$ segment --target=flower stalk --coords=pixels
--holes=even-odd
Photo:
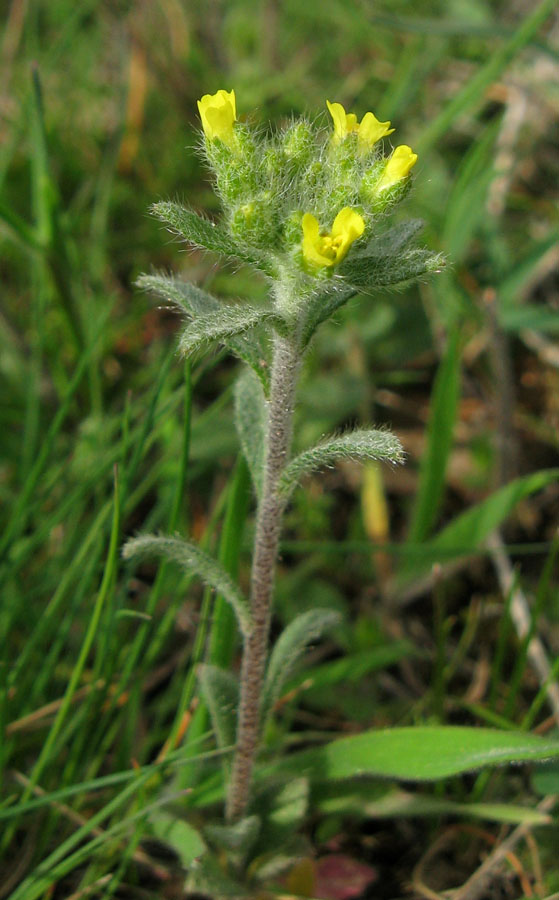
[[[237,742],[227,800],[226,816],[230,822],[242,817],[248,806],[255,757],[258,750],[261,724],[261,699],[263,680],[267,659],[275,573],[281,527],[285,503],[278,490],[280,478],[290,455],[293,426],[293,415],[301,355],[297,340],[275,336],[268,412],[268,423],[261,497],[258,504],[251,581],[250,602],[254,628],[245,641],[240,680],[240,702],[238,715]]]

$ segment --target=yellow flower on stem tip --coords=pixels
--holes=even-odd
[[[392,186],[408,175],[411,169],[417,161],[418,157],[408,145],[399,145],[394,150],[388,160],[378,183],[376,187],[378,191],[382,191]]]
[[[234,135],[233,126],[236,119],[236,102],[234,89],[228,92],[223,89],[212,95],[206,94],[197,103],[205,135],[210,140],[219,139],[228,145],[232,144]]]
[[[302,245],[303,256],[306,262],[314,266],[323,267],[333,266],[341,262],[347,253],[352,243],[363,234],[365,223],[361,215],[349,207],[345,207],[336,216],[333,223],[331,233],[321,233],[318,220],[311,213],[305,213],[302,219],[303,240]]]
[[[358,146],[363,151],[369,150],[382,138],[392,133],[395,130],[390,128],[390,122],[380,122],[372,112],[367,112],[359,125],[354,113],[346,114],[344,107],[340,104],[326,101],[328,109],[333,120],[334,128],[333,142],[337,145],[353,132],[358,134]]]

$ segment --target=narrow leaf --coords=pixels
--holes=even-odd
[[[360,460],[373,459],[399,463],[403,461],[403,451],[400,441],[387,430],[357,429],[341,435],[332,437],[305,451],[291,461],[286,468],[280,481],[279,490],[284,497],[288,498],[302,477],[317,469],[333,465],[340,460]]]
[[[370,731],[333,741],[324,746],[292,754],[266,769],[266,774],[285,773],[307,774],[311,780],[326,781],[365,775],[414,781],[432,781],[489,766],[559,758],[559,740],[547,739],[527,733],[521,733],[474,727],[448,726],[420,726]]]
[[[277,641],[272,652],[267,669],[263,693],[262,706],[263,722],[268,717],[298,662],[303,655],[308,644],[319,639],[325,632],[332,629],[340,623],[341,617],[337,611],[326,609],[312,609],[298,616],[288,624]]]
[[[414,219],[400,223],[373,237],[365,247],[361,250],[354,252],[353,258],[366,257],[370,256],[379,258],[398,255],[407,247],[423,227],[423,221],[418,219]]]
[[[434,523],[439,507],[444,488],[446,469],[450,453],[459,397],[460,377],[459,331],[456,331],[449,343],[446,354],[437,374],[432,395],[432,402],[427,433],[427,447],[422,456],[419,483],[412,515],[409,536],[409,541],[418,542],[425,538]]]
[[[339,274],[356,287],[374,289],[378,287],[394,286],[403,284],[430,273],[438,271],[444,266],[444,257],[424,248],[416,248],[401,256],[389,257],[379,256],[355,257],[349,257],[347,262],[343,263],[339,270]]]
[[[151,212],[162,221],[171,226],[172,230],[181,235],[193,245],[237,259],[273,277],[274,273],[264,254],[253,248],[247,249],[245,245],[241,246],[234,241],[229,234],[211,221],[200,216],[196,212],[173,202],[165,201],[154,204],[151,208]]]
[[[196,318],[212,312],[217,312],[223,308],[222,302],[206,291],[191,283],[163,274],[144,274],[137,279],[136,284],[140,288],[153,292],[175,306],[189,318]],[[250,366],[258,376],[266,393],[269,389],[269,373],[268,350],[256,326],[249,335],[239,334],[221,339],[225,346],[235,355]]]
[[[272,312],[243,304],[236,307],[224,306],[217,311],[201,315],[188,324],[179,341],[179,349],[186,357],[205,344],[214,341],[225,343],[232,338],[238,336],[260,324],[267,318],[272,318]]]
[[[235,423],[245,458],[249,466],[256,493],[260,494],[262,480],[265,448],[267,437],[267,406],[261,385],[251,372],[245,371],[237,380],[235,387]]]
[[[185,869],[191,866],[194,861],[204,852],[206,846],[200,834],[192,825],[170,813],[157,809],[149,817],[149,824],[154,835],[172,847],[178,855]]]
[[[345,782],[338,784],[336,794],[319,799],[319,807],[324,813],[376,819],[449,815],[515,824],[540,825],[550,824],[552,820],[550,815],[532,807],[501,803],[462,803],[429,794],[412,793],[396,788],[389,789],[379,796],[378,782],[368,782],[372,790],[367,790],[368,785]],[[544,769],[543,765],[537,769]]]
[[[512,511],[518,502],[550,484],[559,480],[559,468],[537,472],[518,478],[496,491],[482,502],[468,509],[438,533],[434,538],[422,545],[418,557],[410,557],[406,567],[405,581],[428,572],[435,561],[444,561],[478,551],[492,531],[499,527]]]
[[[200,685],[204,698],[209,710],[218,745],[221,749],[234,746],[236,737],[236,713],[239,701],[239,692],[238,683],[234,675],[230,672],[213,665],[207,664],[200,666],[199,679]]]
[[[261,827],[261,818],[257,815],[250,815],[230,825],[210,824],[205,827],[204,832],[211,842],[220,849],[224,849],[230,853],[245,854],[249,852],[258,838]]]
[[[195,572],[206,584],[219,593],[229,602],[235,611],[242,633],[246,635],[252,630],[252,619],[246,599],[232,579],[219,563],[195,545],[177,538],[149,535],[144,535],[128,540],[123,549],[123,556],[127,559],[137,556],[157,555],[176,562],[186,570]]]
[[[332,289],[325,293],[318,294],[309,299],[304,315],[301,332],[303,346],[307,345],[319,325],[330,317],[358,292],[353,288],[341,287],[334,281]]]

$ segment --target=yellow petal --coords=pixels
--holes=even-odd
[[[332,230],[332,239],[337,245],[335,263],[341,262],[347,253],[352,243],[362,235],[365,228],[365,224],[364,220],[360,214],[348,207],[344,207],[337,215],[333,223]]]
[[[334,136],[337,142],[341,141],[346,137],[348,132],[347,127],[347,119],[344,107],[338,103],[332,103],[326,101],[328,109],[333,120],[334,128]]]
[[[380,122],[372,112],[367,112],[363,118],[359,126],[358,137],[358,142],[362,149],[371,149],[375,143],[395,130],[390,128],[390,121],[384,122]]]
[[[411,169],[417,161],[418,157],[408,145],[399,145],[393,152],[391,156],[388,160],[382,175],[377,185],[377,190],[381,191],[392,186],[408,175]]]
[[[364,231],[365,223],[360,214],[346,206],[336,216],[330,233],[320,233],[320,227],[317,219],[310,212],[304,215],[302,221],[303,237],[302,250],[305,261],[313,266],[328,267],[336,265],[341,262],[347,253],[351,245]]]
[[[198,102],[198,107],[205,135],[210,140],[219,139],[228,144],[233,142],[233,126],[236,119],[236,100],[234,90],[228,92],[224,90],[218,90],[215,95],[205,94]]]
[[[320,229],[318,220],[311,213],[305,213],[302,219],[303,240],[302,247],[303,256],[306,262],[312,265],[319,266],[329,266],[333,264],[333,260],[326,256],[321,252],[323,245],[323,240],[320,234]]]

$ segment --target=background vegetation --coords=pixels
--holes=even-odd
[[[0,897],[182,897],[183,869],[195,853],[194,838],[165,813],[170,802],[186,808],[185,789],[204,783],[206,768],[188,761],[211,753],[204,717],[196,714],[196,668],[207,642],[224,642],[211,596],[167,566],[132,568],[118,557],[122,540],[141,529],[188,532],[246,578],[252,530],[250,488],[232,424],[231,389],[237,365],[221,352],[186,369],[175,354],[176,315],[133,287],[140,272],[170,268],[226,297],[262,298],[265,284],[177,244],[146,212],[155,200],[178,197],[213,216],[219,205],[197,155],[196,99],[208,91],[235,87],[240,110],[252,110],[264,122],[324,109],[326,98],[389,120],[420,156],[406,212],[426,220],[426,241],[450,259],[444,274],[401,293],[368,295],[353,301],[318,336],[306,371],[297,415],[301,446],[347,424],[390,423],[408,452],[405,469],[340,467],[296,494],[288,516],[280,576],[277,617],[284,623],[303,608],[328,605],[342,612],[346,623],[312,653],[309,666],[283,699],[270,745],[275,751],[366,728],[425,723],[482,724],[548,734],[559,726],[559,592],[554,581],[558,498],[559,303],[557,298],[558,50],[553,5],[469,0],[376,3],[323,0],[321,4],[248,0],[130,3],[10,0],[3,30],[0,89],[0,226],[2,293],[0,324],[1,455],[0,764],[3,780]],[[559,793],[559,773],[552,766],[532,777],[524,768],[451,779],[437,787],[370,786],[314,798],[303,822],[311,856],[339,855],[368,864],[369,897],[428,896],[479,878],[461,897],[490,896],[478,870],[488,854],[504,897],[547,896],[559,891],[553,795]],[[495,857],[509,827],[509,862]],[[228,639],[223,653],[235,661],[235,645]]]

